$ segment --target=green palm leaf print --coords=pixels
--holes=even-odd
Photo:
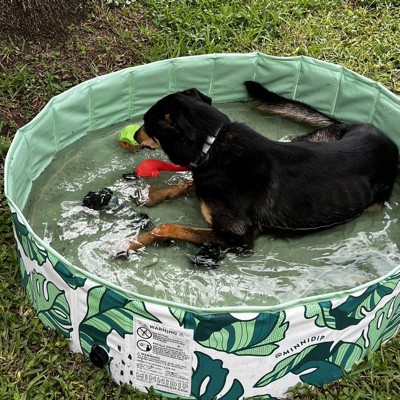
[[[188,329],[194,329],[194,340],[205,347],[212,348],[221,351],[238,355],[248,355],[263,356],[271,354],[279,346],[276,344],[284,338],[289,325],[286,321],[286,312],[266,313],[259,314],[251,320],[241,320],[228,313],[224,314],[202,315],[171,309],[171,313],[175,316],[181,325]]]
[[[81,349],[86,353],[90,353],[91,349],[94,344],[101,344],[106,350],[110,350],[107,344],[107,336],[114,330],[122,337],[133,332],[133,323],[134,317],[142,317],[159,323],[158,319],[147,311],[144,302],[137,300],[131,300],[110,289],[100,286],[96,286],[89,290],[87,297],[87,312],[85,317],[81,322],[79,328]]]

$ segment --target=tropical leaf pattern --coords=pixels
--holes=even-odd
[[[158,322],[160,322],[158,319],[147,311],[144,302],[137,300],[130,300],[114,291],[102,286],[96,286],[89,290],[87,297],[87,311],[86,315],[79,325],[80,342],[83,353],[89,354],[94,344],[101,344],[108,352],[107,336],[114,330],[122,337],[133,332],[133,321],[134,317],[141,317]]]
[[[337,347],[336,351],[332,353],[328,360],[331,363],[342,368],[344,372],[350,372],[354,364],[362,359],[366,353],[365,349],[359,339],[356,343],[342,342]]]
[[[40,274],[33,270],[31,274],[27,274],[21,257],[19,257],[21,275],[23,284],[32,305],[37,311],[39,317],[45,325],[60,332],[64,337],[68,338],[70,337],[70,333],[73,329],[70,317],[70,308],[64,292],[56,287],[53,283],[49,281],[41,274]]]
[[[279,347],[277,343],[284,339],[289,324],[285,320],[285,312],[269,313],[258,314],[256,317],[250,320],[240,320],[230,314],[199,315],[179,310],[171,309],[170,311],[183,327],[194,330],[194,340],[203,346],[228,353],[239,355],[244,355],[263,356],[271,354]]]
[[[70,288],[74,289],[74,290],[80,287],[84,286],[85,282],[86,282],[86,278],[73,272],[56,257],[52,254],[48,252],[48,258],[54,269],[58,274]]]
[[[25,290],[27,289],[27,286],[29,282],[29,277],[26,271],[26,268],[21,256],[19,249],[17,247],[17,254],[18,258],[19,268],[21,279],[22,284]]]
[[[47,251],[36,243],[31,234],[27,229],[26,226],[19,221],[16,213],[12,213],[12,221],[14,228],[15,233],[20,244],[26,256],[32,261],[34,261],[40,266],[44,264],[48,256]]]
[[[331,301],[316,303],[305,306],[305,317],[309,319],[315,318],[315,324],[320,327],[327,327],[334,329],[341,330],[353,325],[357,325],[361,320],[365,318],[366,313],[374,310],[385,296],[391,295],[400,281],[400,274],[397,274],[382,282],[377,283],[369,287],[359,296],[349,296],[345,302],[334,308]]]
[[[223,367],[223,363],[222,360],[216,360],[201,352],[195,352],[198,361],[196,370],[193,371],[192,380],[192,396],[199,400],[209,400],[218,396],[225,386],[227,377],[229,373],[228,369]],[[219,399],[228,400],[237,400],[243,397],[244,391],[243,387],[239,381],[235,379],[227,393],[226,393]],[[207,386],[203,385],[207,380]]]
[[[25,254],[31,261],[35,261],[39,266],[43,266],[48,258],[54,269],[67,284],[73,289],[83,286],[87,278],[72,273],[71,270],[60,261],[53,254],[48,252],[35,241],[24,224],[19,221],[15,212],[12,215],[13,226],[14,225],[17,238]]]
[[[362,358],[364,350],[359,344],[344,342],[340,341],[333,347],[334,342],[326,342],[320,343],[306,347],[300,352],[292,355],[279,362],[272,371],[261,378],[254,386],[259,387],[265,386],[291,373],[298,375],[301,381],[312,385],[320,386],[338,379],[344,375],[345,371],[349,370],[354,362]]]
[[[282,378],[290,372],[299,375],[301,381],[318,386],[331,382],[343,376],[345,372],[349,372],[354,364],[360,360],[365,356],[367,349],[374,352],[384,341],[388,340],[395,335],[400,325],[400,294],[389,300],[385,306],[378,310],[372,321],[370,323],[367,332],[368,343],[367,344],[362,333],[359,339],[356,343],[344,342],[342,341],[338,343],[331,349],[333,342],[320,343],[306,348],[299,353],[290,356],[278,363],[271,372],[267,374],[256,383],[255,387],[266,386],[272,382]],[[312,371],[305,374],[301,373],[312,368]]]
[[[379,348],[380,345],[394,336],[397,332],[400,326],[400,293],[394,298],[393,298],[382,308],[377,312],[374,318],[370,323],[367,335],[369,343],[367,344],[371,352]]]

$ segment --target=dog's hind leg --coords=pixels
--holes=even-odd
[[[194,244],[199,246],[205,243],[210,243],[220,245],[224,245],[224,241],[212,229],[206,228],[197,228],[174,224],[162,224],[147,232],[142,233],[138,237],[131,240],[129,244],[129,250],[135,251],[143,247],[171,240],[178,240]]]

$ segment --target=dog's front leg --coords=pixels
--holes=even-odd
[[[199,246],[205,243],[209,243],[223,245],[224,241],[211,229],[207,228],[197,228],[173,224],[162,224],[147,232],[142,233],[136,238],[131,240],[129,244],[129,250],[135,251],[143,247],[170,240],[178,240],[194,244]]]
[[[150,188],[148,196],[148,200],[144,203],[148,207],[152,207],[161,203],[169,199],[173,199],[185,195],[189,195],[195,193],[194,185],[193,181],[185,181],[180,183],[163,188]]]

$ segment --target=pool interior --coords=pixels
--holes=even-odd
[[[197,250],[193,245],[181,243],[153,246],[131,254],[127,261],[113,258],[111,250],[117,243],[139,232],[135,222],[140,213],[148,214],[153,223],[177,223],[201,227],[207,226],[201,215],[197,199],[188,197],[172,200],[153,208],[136,205],[130,198],[143,196],[149,185],[162,186],[190,179],[190,172],[162,172],[159,177],[128,181],[122,179],[122,174],[132,172],[141,161],[148,158],[167,159],[162,152],[147,150],[131,153],[118,145],[118,132],[129,123],[140,123],[140,121],[130,121],[93,132],[57,154],[52,162],[35,183],[24,213],[35,233],[73,264],[123,288],[144,295],[197,307],[270,306],[314,295],[324,294],[353,288],[387,274],[399,263],[400,255],[397,245],[400,233],[397,220],[400,197],[400,180],[396,185],[390,201],[382,210],[364,214],[355,220],[328,230],[301,236],[283,238],[265,235],[257,239],[254,254],[246,258],[227,253],[216,270],[192,265],[188,256]],[[267,116],[253,109],[251,103],[239,102],[218,105],[231,119],[246,123],[270,138],[277,140],[288,140],[294,136],[308,132],[310,128],[276,117]],[[90,191],[95,191],[108,186],[119,199],[119,205],[113,208],[95,211],[81,205],[83,197]]]

